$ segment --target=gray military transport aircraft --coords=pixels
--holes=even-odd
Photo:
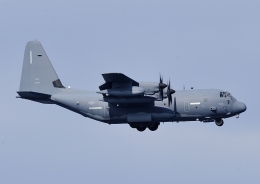
[[[204,122],[215,122],[217,126],[222,126],[224,122],[223,119],[234,116],[239,117],[239,114],[245,111],[247,107],[244,103],[238,101],[227,91],[215,89],[207,89],[175,90],[171,89],[169,81],[168,85],[164,84],[161,75],[159,82],[138,82],[121,73],[111,73],[101,74],[106,82],[99,86],[100,91],[96,92],[67,88],[63,86],[39,41],[32,41],[27,43],[25,50],[23,64],[20,86],[18,98],[26,99],[45,104],[55,104],[82,115],[89,118],[109,124],[128,124],[139,131],[144,131],[147,127],[152,131],[156,131],[161,122],[199,121]]]

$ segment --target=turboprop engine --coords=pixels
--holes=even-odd
[[[145,90],[143,88],[135,86],[131,86],[133,87],[128,87],[114,88],[103,90],[102,90],[98,92],[96,92],[107,96],[126,97],[137,96],[143,95]]]

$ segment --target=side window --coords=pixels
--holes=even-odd
[[[223,92],[220,92],[220,97],[223,97]]]
[[[224,98],[225,96],[226,98],[226,93],[224,92],[222,92]]]
[[[230,96],[225,92],[220,92],[220,97],[225,97]]]

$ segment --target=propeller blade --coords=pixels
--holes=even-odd
[[[171,89],[170,86],[170,78],[169,81],[167,90],[168,104],[169,108],[172,103],[172,94],[176,93],[175,92],[175,90]]]
[[[169,105],[169,108],[172,103],[172,97],[171,94],[168,98],[168,107]]]
[[[163,90],[166,86],[167,88],[167,85],[163,83],[163,78],[160,73],[159,87],[159,97],[162,101],[163,99]]]
[[[158,89],[161,91],[159,91],[160,95],[160,99],[163,100],[163,89],[162,88]]]

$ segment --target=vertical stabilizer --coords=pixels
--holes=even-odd
[[[52,65],[41,44],[39,41],[31,41],[29,42],[28,42],[25,49],[24,56],[22,72],[19,92],[32,92],[51,95],[57,88],[64,88],[64,87],[58,77]]]

